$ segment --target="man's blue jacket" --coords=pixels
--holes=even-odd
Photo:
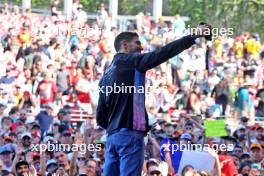
[[[141,88],[145,86],[145,75],[146,71],[157,66],[192,46],[195,42],[195,37],[189,35],[174,41],[152,52],[146,53],[131,53],[127,54],[123,53],[118,53],[115,55],[111,64],[105,71],[99,83],[100,91],[99,99],[96,114],[96,118],[98,125],[106,129],[108,134],[111,134],[123,128],[140,131],[145,133],[149,130],[147,113],[145,107],[145,95]]]

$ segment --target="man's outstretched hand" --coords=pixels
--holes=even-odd
[[[194,35],[200,37],[204,37],[206,40],[211,41],[212,39],[212,26],[204,22],[200,22],[195,31],[193,34]]]

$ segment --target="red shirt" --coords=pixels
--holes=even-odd
[[[56,89],[56,85],[55,83],[51,81],[46,81],[44,80],[40,82],[38,86],[37,91],[39,93],[40,97],[40,103],[42,104],[46,104],[54,102],[55,98]]]
[[[70,85],[76,85],[78,81],[78,77],[76,68],[72,67],[68,67],[67,69],[69,73],[70,81]]]
[[[222,176],[234,176],[238,174],[238,170],[236,164],[235,166],[234,160],[231,156],[223,155],[219,155],[219,159],[222,166],[221,170],[222,172]]]

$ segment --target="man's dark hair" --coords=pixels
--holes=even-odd
[[[187,120],[184,126],[192,126],[193,128],[193,123],[189,120]]]
[[[15,167],[16,168],[16,172],[20,166],[24,166],[24,165],[28,167],[29,167],[29,165],[27,161],[23,160],[22,160],[18,162]]]
[[[57,39],[56,38],[52,38],[49,43],[50,45],[51,46],[57,43]]]
[[[19,110],[19,108],[15,106],[13,107],[12,107],[9,113],[9,115],[11,115],[17,113]]]
[[[121,33],[115,38],[114,45],[116,51],[118,52],[120,50],[121,46],[121,42],[124,41],[130,42],[134,37],[139,37],[137,33],[133,32],[123,32]]]

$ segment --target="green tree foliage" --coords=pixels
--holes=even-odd
[[[48,7],[49,7],[52,1],[53,0],[31,0],[31,4],[33,8]],[[5,2],[15,4],[20,5],[22,4],[22,0],[0,0],[0,2]]]
[[[31,4],[33,8],[36,7],[50,7],[52,3],[52,1],[50,0],[31,0]]]
[[[10,3],[15,4],[21,4],[22,0],[0,0],[0,2]]]
[[[107,9],[109,0],[80,0],[80,2],[84,7],[84,8],[87,12],[88,13],[94,13],[98,10],[100,3],[104,3]]]
[[[164,7],[163,10],[163,15],[168,16],[173,16],[177,14],[191,18],[187,25],[194,26],[201,21],[205,21],[211,24],[215,27],[224,28],[233,28],[235,33],[239,33],[244,31],[255,32],[257,31],[261,33],[262,37],[264,37],[264,0],[163,0]],[[135,15],[141,12],[152,12],[152,6],[153,0],[119,0],[119,14],[124,15]],[[106,7],[108,7],[109,0],[79,0],[84,7],[87,13],[95,13],[98,9],[100,3],[105,3]],[[53,0],[32,0],[32,7],[49,7],[52,1]],[[2,2],[9,2],[14,3],[21,4],[22,0],[0,0]],[[60,1],[63,3],[63,0]]]
[[[136,15],[140,12],[144,12],[144,13],[152,11],[150,7],[152,7],[152,1],[148,0],[119,0],[119,14],[126,15]]]
[[[225,28],[233,28],[235,33],[239,33],[244,31],[255,32],[257,31],[264,35],[264,28],[263,30],[264,22],[264,0],[163,0],[168,2],[168,6],[167,15],[174,15],[178,13],[184,16],[190,17],[190,26],[196,25],[200,21],[205,21],[211,24],[216,27]]]

